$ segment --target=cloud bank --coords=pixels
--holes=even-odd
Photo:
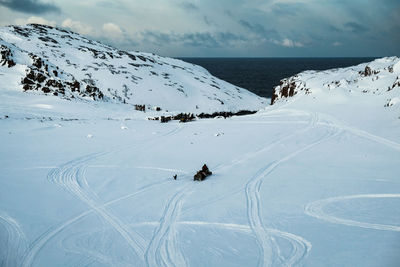
[[[257,0],[253,1],[237,0],[198,0],[194,1],[184,0],[124,1],[126,0],[76,1],[58,0],[56,5],[48,0],[0,0],[0,12],[5,15],[0,20],[0,24],[14,24],[17,20],[19,24],[34,22],[60,26],[127,50],[138,50],[158,53],[169,56],[239,56],[259,57],[355,56],[375,56],[400,55],[400,47],[398,43],[400,39],[400,2],[393,0],[372,1],[358,0],[351,1],[335,0]]]

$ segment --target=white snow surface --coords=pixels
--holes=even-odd
[[[148,112],[133,111],[131,106],[110,101],[77,101],[35,93],[22,92],[18,86],[18,64],[10,75],[8,66],[0,66],[0,258],[0,266],[399,266],[400,255],[400,104],[385,105],[389,99],[398,99],[400,88],[377,88],[379,93],[364,93],[350,83],[344,89],[319,86],[329,80],[347,80],[349,69],[303,74],[312,76],[315,83],[309,83],[310,94],[297,93],[294,97],[280,100],[253,115],[247,116],[198,120],[188,123],[147,121]],[[205,162],[213,173],[203,182],[193,182],[193,176]],[[386,58],[368,64],[382,64],[381,69],[398,62],[398,58]],[[385,80],[384,75],[400,75],[396,64],[392,72],[381,72],[379,80]],[[362,82],[368,88],[375,82],[370,78]],[[366,65],[353,68],[355,73]]]
[[[197,114],[203,112],[251,110],[256,111],[266,106],[266,99],[214,77],[208,71],[201,67],[175,59],[163,57],[148,53],[120,51],[112,47],[85,38],[75,33],[61,29],[42,25],[31,24],[26,26],[16,26],[0,27],[0,44],[10,49],[13,55],[16,65],[3,74],[2,80],[6,81],[1,86],[14,90],[22,90],[21,81],[32,68],[32,55],[39,57],[48,67],[49,75],[57,81],[78,81],[81,85],[80,91],[84,94],[86,85],[95,86],[104,94],[103,101],[122,102],[131,105],[145,105],[149,108],[160,107],[163,111],[176,112],[192,112]],[[65,93],[58,93],[59,96],[70,99],[71,97],[89,99],[67,89]],[[45,85],[41,83],[41,88],[32,91],[41,92]],[[53,71],[57,71],[57,75],[53,75]]]

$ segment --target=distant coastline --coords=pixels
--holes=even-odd
[[[178,59],[205,67],[212,75],[229,82],[235,85],[246,89],[260,96],[271,98],[274,86],[278,85],[280,80],[306,70],[323,70],[346,67],[356,65],[374,60],[377,57],[333,58],[328,57],[326,58],[203,58],[183,57]]]

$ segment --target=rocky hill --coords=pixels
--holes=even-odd
[[[380,105],[389,107],[395,105],[400,102],[400,58],[396,57],[387,57],[352,67],[322,71],[306,71],[285,79],[281,80],[280,85],[276,86],[274,94],[271,100],[271,104],[284,101],[285,99],[307,95],[317,98],[322,94],[327,94],[325,98],[334,98],[336,93],[348,96],[364,96],[379,95],[380,97],[375,99],[378,101],[383,101]]]
[[[80,99],[123,103],[142,108],[142,107],[180,112],[207,113],[219,111],[234,112],[241,110],[258,110],[266,105],[266,100],[244,89],[240,88],[214,77],[204,68],[175,59],[158,56],[154,54],[122,51],[95,41],[90,40],[73,32],[58,28],[35,24],[24,26],[10,26],[0,28],[0,89],[20,90],[56,96],[67,99]]]

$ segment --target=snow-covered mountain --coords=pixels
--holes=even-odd
[[[323,71],[306,71],[291,77],[281,80],[280,85],[276,86],[274,94],[271,100],[271,105],[289,97],[297,96],[307,94],[315,98],[319,98],[334,99],[337,94],[359,97],[361,99],[366,96],[375,95],[382,96],[374,98],[378,101],[383,98],[385,103],[381,105],[390,106],[400,103],[400,58],[396,57],[389,57],[387,58],[381,58],[369,63],[364,63],[357,66]]]
[[[58,28],[35,24],[24,26],[10,26],[0,28],[0,63],[2,70],[2,74],[0,82],[1,89],[21,90],[57,96],[68,99],[89,99],[124,103],[134,105],[145,105],[149,108],[156,107],[173,112],[191,112],[196,113],[222,111],[258,110],[264,107],[266,100],[246,90],[232,85],[213,76],[204,68],[175,59],[162,57],[153,54],[121,51],[106,45],[85,38],[75,33]]]

